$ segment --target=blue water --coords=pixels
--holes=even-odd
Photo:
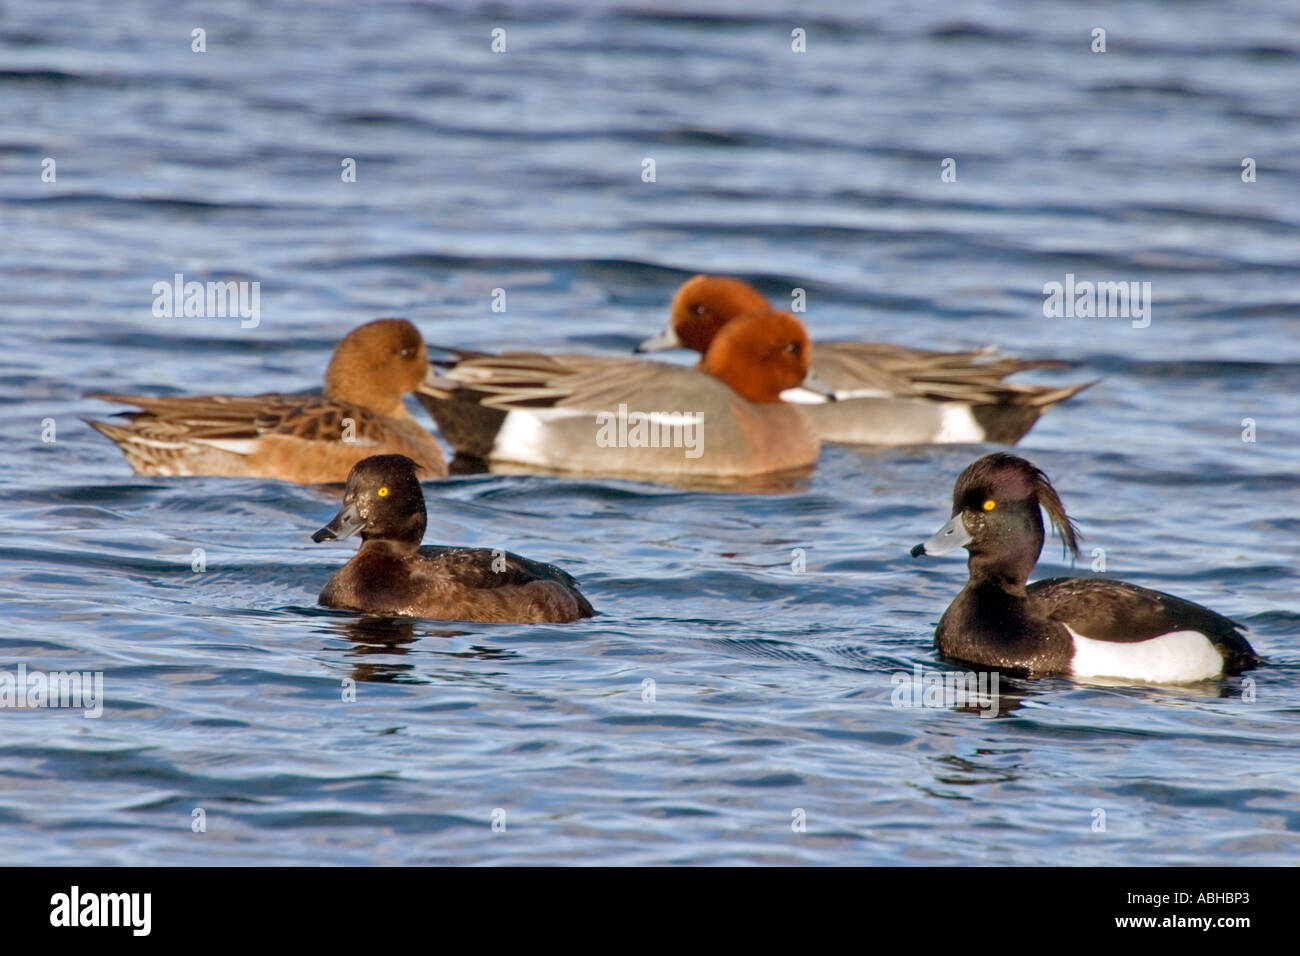
[[[1071,3],[870,4],[648,3],[451,4],[70,2],[23,0],[0,13],[0,440],[0,669],[103,671],[104,712],[0,710],[0,863],[124,864],[344,863],[1281,864],[1300,852],[1300,321],[1300,12],[1293,2],[1116,3],[1088,13]],[[430,541],[508,548],[570,569],[603,615],[572,627],[376,622],[315,607],[318,588],[351,549],[308,540],[336,507],[326,492],[268,481],[140,478],[80,418],[109,412],[84,391],[247,392],[312,388],[342,333],[378,315],[409,316],[435,344],[623,353],[662,326],[671,290],[697,270],[747,275],[778,301],[804,287],[814,337],[865,337],[947,349],[988,344],[1073,364],[1028,380],[1103,382],[1042,419],[1019,448],[1050,474],[1086,536],[1080,572],[1104,549],[1108,573],[1200,601],[1247,624],[1269,665],[1252,674],[1179,689],[1004,681],[1000,720],[960,709],[892,707],[893,674],[943,670],[930,642],[934,623],[965,578],[958,558],[912,561],[906,549],[940,527],[954,476],[985,448],[826,449],[814,476],[776,494],[715,493],[620,481],[472,475],[429,484]],[[261,282],[261,321],[154,318],[151,286],[174,275]],[[1065,277],[1153,283],[1153,322],[1043,317],[1043,285]],[[1054,540],[1038,573],[1069,573]],[[940,181],[942,158],[957,159],[957,182]],[[1089,51],[1096,26],[1107,29],[1107,53]],[[508,290],[506,313],[490,311],[492,289]],[[207,53],[190,52],[193,28],[206,29]],[[340,181],[343,158],[357,160],[357,182]],[[506,29],[506,53],[490,52],[493,28]],[[807,30],[807,53],[790,51],[794,28]],[[1257,182],[1241,181],[1242,158],[1257,161]]]

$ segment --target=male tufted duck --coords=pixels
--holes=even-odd
[[[1249,669],[1261,661],[1241,633],[1244,627],[1204,607],[1170,595],[1114,580],[1093,578],[1052,578],[1025,585],[1045,542],[1041,507],[1071,552],[1078,554],[1078,531],[1044,472],[1022,458],[997,452],[978,459],[961,474],[955,485],[951,520],[935,535],[912,549],[912,556],[945,554],[963,546],[968,550],[969,581],[941,618],[935,633],[936,646],[945,657],[1031,676],[1108,677],[1158,683],[1197,681]]]

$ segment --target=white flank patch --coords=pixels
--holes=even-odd
[[[963,403],[946,403],[943,407],[941,426],[937,435],[933,440],[934,443],[979,443],[986,439],[984,428],[976,421],[971,411],[971,406]]]
[[[1072,635],[1075,651],[1072,666],[1072,675],[1080,677],[1110,677],[1157,683],[1176,683],[1209,679],[1222,674],[1223,656],[1203,633],[1192,630],[1175,631],[1143,641],[1128,643],[1094,640],[1077,633],[1067,625],[1066,629]]]
[[[593,421],[592,440],[594,446],[595,434],[594,414],[591,410],[549,408],[534,410],[510,409],[496,435],[489,455],[493,458],[525,464],[549,465],[555,457],[553,441],[547,431],[549,425],[562,418],[585,417]]]

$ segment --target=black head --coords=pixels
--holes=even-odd
[[[1028,578],[1042,550],[1045,531],[1040,511],[1044,510],[1069,551],[1077,556],[1079,533],[1046,475],[1029,461],[1004,453],[993,453],[979,459],[966,468],[955,483],[951,521],[933,537],[912,549],[912,555],[943,554],[963,546],[970,552],[969,565],[972,578],[998,578],[1022,585]]]
[[[353,467],[348,477],[341,508],[332,521],[313,535],[313,541],[342,540],[360,531],[362,539],[384,539],[418,547],[426,528],[426,509],[414,462],[403,455],[377,455],[362,460]]]

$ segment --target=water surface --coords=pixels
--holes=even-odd
[[[0,859],[7,863],[120,864],[346,863],[1281,864],[1300,851],[1300,577],[1300,333],[1300,136],[1300,16],[1291,2],[1121,4],[1084,14],[1072,4],[843,5],[554,3],[546,7],[344,3],[194,4],[9,3],[0,19],[0,396],[6,465],[0,475],[0,651],[6,668],[103,671],[104,713],[0,711]],[[1202,602],[1249,625],[1267,668],[1182,689],[1006,681],[999,720],[965,710],[892,707],[893,674],[944,669],[930,644],[934,624],[964,579],[958,558],[912,561],[906,551],[941,525],[954,476],[985,448],[826,449],[816,474],[772,495],[701,491],[632,482],[486,474],[427,484],[431,541],[506,548],[567,567],[603,614],[573,627],[380,622],[316,607],[317,590],[352,548],[309,542],[336,507],[328,493],[266,480],[140,478],[80,418],[112,411],[85,391],[246,392],[311,389],[343,332],[378,315],[407,315],[434,344],[623,353],[661,327],[675,285],[706,269],[748,276],[777,302],[803,287],[814,337],[865,337],[947,349],[987,345],[1073,364],[1028,380],[1103,382],[1044,418],[1019,448],[1050,474],[1086,536],[1080,574],[1104,548],[1107,573]],[[261,321],[154,318],[151,286],[174,275],[261,282]],[[1153,322],[1044,318],[1042,287],[1065,277],[1153,283]],[[1071,572],[1049,539],[1039,574]],[[1093,27],[1108,29],[1108,53],[1089,51]],[[940,182],[942,158],[957,159],[957,182]],[[193,28],[206,29],[207,53],[190,52]],[[790,51],[793,28],[807,30],[807,53]],[[1241,182],[1242,158],[1257,160],[1257,182]],[[340,181],[343,158],[357,160],[357,182]],[[490,52],[495,27],[506,29],[507,53]],[[56,159],[57,182],[40,181],[43,158]],[[494,288],[507,289],[507,311],[490,311]]]

